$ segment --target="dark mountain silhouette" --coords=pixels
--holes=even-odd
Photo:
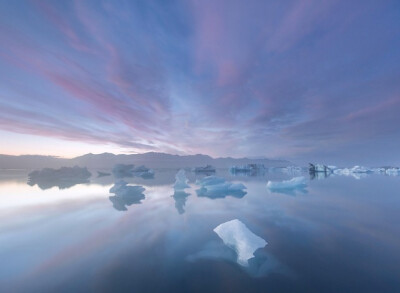
[[[79,166],[91,168],[111,168],[116,164],[134,164],[135,166],[144,165],[150,168],[180,168],[200,166],[204,166],[208,164],[212,165],[218,168],[227,168],[233,165],[241,165],[255,163],[259,163],[263,164],[267,167],[276,167],[287,166],[291,164],[289,161],[283,160],[268,159],[230,158],[213,158],[207,155],[188,155],[182,156],[163,153],[150,152],[141,154],[132,154],[128,155],[124,154],[116,155],[111,153],[93,154],[91,153],[69,159],[49,156],[29,155],[16,156],[6,155],[0,155],[0,169],[27,169],[50,168],[59,168],[63,166]]]

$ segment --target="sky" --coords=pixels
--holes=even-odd
[[[151,151],[178,154],[206,154],[216,157],[255,157],[284,158],[301,163],[310,161],[334,164],[400,164],[400,0],[346,0],[281,0],[228,0],[90,1],[82,0],[54,1],[34,0],[0,1],[0,154],[41,154],[71,157],[91,152],[138,153]]]

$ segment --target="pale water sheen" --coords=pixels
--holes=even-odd
[[[273,192],[266,187],[268,180],[287,180],[293,177],[278,171],[260,176],[232,176],[225,170],[217,170],[217,175],[235,183],[242,183],[247,187],[245,195],[213,198],[197,195],[195,180],[202,178],[186,171],[190,187],[180,194],[174,192],[175,170],[155,170],[154,178],[124,178],[131,184],[143,185],[145,198],[140,203],[128,205],[126,211],[115,210],[109,191],[116,180],[111,176],[95,178],[96,170],[90,170],[94,175],[87,184],[80,184],[64,189],[54,187],[44,190],[27,184],[28,171],[14,170],[0,170],[0,292],[246,292],[400,292],[400,177],[373,175],[358,180],[350,177],[336,176],[325,179],[307,181],[306,188]],[[226,245],[213,230],[219,225],[237,218],[253,233],[268,242],[266,246],[257,250],[246,266],[239,264],[236,251]]]

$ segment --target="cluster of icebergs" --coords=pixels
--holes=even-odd
[[[61,189],[68,188],[73,186],[77,184],[88,183],[91,176],[91,173],[85,168],[75,166],[73,167],[63,167],[59,169],[45,168],[41,170],[36,170],[28,174],[28,184],[32,186],[36,184],[42,189],[47,189],[55,186]]]
[[[383,174],[387,175],[396,176],[400,175],[400,169],[396,167],[369,168],[362,166],[355,166],[351,168],[339,168],[335,166],[329,166],[321,164],[310,164],[309,171],[310,175],[317,177],[320,174],[325,174],[326,176],[332,174],[350,176],[352,176],[358,179],[364,177],[368,174],[376,173],[377,174]]]
[[[202,187],[196,191],[198,196],[202,196],[212,198],[221,198],[225,197],[229,195],[236,197],[242,197],[247,193],[243,190],[247,188],[241,183],[236,183],[228,182],[225,178],[213,176],[208,176],[196,181],[196,184]]]
[[[262,164],[245,164],[247,165],[236,166],[232,166],[229,171],[230,171],[231,174],[244,173],[251,173],[255,174],[260,173],[265,173],[266,169],[264,165]]]

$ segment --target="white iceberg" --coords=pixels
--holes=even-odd
[[[385,170],[385,173],[388,175],[392,176],[396,176],[400,175],[400,169],[398,168],[389,168]]]
[[[186,177],[185,172],[183,169],[180,169],[175,176],[176,180],[174,186],[174,190],[176,191],[181,190],[185,190],[183,189],[188,188],[190,187],[187,183],[188,181]]]
[[[223,240],[224,244],[233,249],[237,254],[237,262],[241,265],[246,267],[249,265],[248,260],[254,257],[254,253],[257,249],[265,247],[268,243],[263,239],[256,235],[247,228],[246,225],[237,219],[235,219],[224,223],[218,226],[213,231]]]
[[[360,178],[365,177],[369,174],[375,172],[375,170],[374,169],[370,169],[362,166],[355,166],[351,168],[336,169],[332,172],[337,175],[351,176],[357,179],[362,179]]]
[[[267,187],[272,190],[289,189],[303,188],[307,186],[305,177],[301,176],[300,177],[296,177],[289,180],[280,181],[280,182],[273,181],[269,181],[268,180]]]

